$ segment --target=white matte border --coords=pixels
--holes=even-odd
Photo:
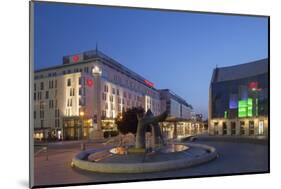
[[[28,182],[28,113],[29,97],[28,90],[29,86],[28,82],[29,66],[28,57],[29,59],[28,47],[29,43],[28,10],[28,0],[18,0],[16,1],[5,1],[1,2],[0,12],[1,30],[0,36],[1,60],[1,89],[0,96],[1,104],[0,108],[1,114],[1,153],[0,157],[1,167],[1,188],[28,188]],[[216,177],[189,179],[182,179],[163,181],[141,182],[118,184],[94,185],[74,187],[67,188],[117,188],[115,189],[133,188],[137,189],[154,187],[169,188],[218,188],[216,189],[225,188],[231,189],[244,188],[276,188],[280,183],[281,158],[280,147],[280,141],[281,125],[279,120],[281,103],[280,102],[281,87],[280,68],[281,63],[280,56],[281,15],[279,1],[273,0],[166,0],[74,0],[67,0],[70,2],[128,6],[139,7],[145,7],[169,9],[192,10],[230,13],[271,15],[271,53],[270,58],[271,68],[270,72],[271,78],[271,118],[270,122],[271,130],[271,174]]]

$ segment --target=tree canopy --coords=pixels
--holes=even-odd
[[[133,133],[134,135],[137,131],[137,126],[138,122],[137,118],[137,114],[144,114],[144,109],[141,107],[136,107],[129,109],[122,114],[124,115],[119,114],[116,119],[115,122],[117,125],[117,130],[123,134]]]

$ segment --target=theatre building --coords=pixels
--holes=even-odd
[[[58,66],[37,70],[34,73],[34,130],[34,138],[41,140],[49,138],[65,140],[94,139],[103,137],[103,132],[109,130],[116,130],[114,124],[114,120],[118,114],[120,114],[130,108],[142,106],[146,112],[149,108],[156,115],[162,113],[161,108],[160,93],[154,88],[154,84],[136,73],[130,70],[116,61],[97,50],[77,54],[63,57],[63,63]]]
[[[268,109],[269,105],[268,102],[269,94],[268,90],[269,84],[268,63],[268,59],[261,59],[263,60],[254,61],[249,63],[226,67],[216,68],[214,69],[209,90],[209,134],[212,135],[245,136],[261,136],[268,137]]]

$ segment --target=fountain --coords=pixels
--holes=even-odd
[[[108,147],[101,149],[91,149],[83,151],[76,155],[72,160],[72,166],[83,170],[106,173],[144,173],[162,171],[183,168],[200,164],[207,162],[216,158],[217,154],[216,149],[210,146],[201,144],[191,143],[183,143],[179,142],[167,143],[163,137],[158,123],[164,121],[167,116],[167,111],[158,116],[154,116],[152,112],[148,110],[145,115],[137,115],[138,122],[135,140],[135,144],[123,145],[122,142],[118,146],[112,147]],[[150,139],[151,145],[147,148],[146,133],[147,127],[151,127],[152,135]]]

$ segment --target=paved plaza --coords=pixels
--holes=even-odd
[[[218,137],[203,137],[197,139],[195,142],[209,145],[215,147],[220,157],[208,163],[192,167],[170,171],[152,173],[134,174],[116,174],[96,173],[79,170],[71,167],[70,164],[72,159],[80,150],[80,142],[65,142],[49,145],[48,156],[48,160],[46,160],[46,153],[44,152],[38,153],[35,158],[35,185],[39,186],[42,185],[52,185],[76,183],[87,183],[117,181],[123,180],[125,181],[130,180],[163,178],[178,177],[199,176],[203,176],[221,174],[239,173],[260,172],[268,171],[268,146],[267,141],[254,139],[226,139]],[[88,143],[86,148],[103,148],[106,146],[101,142],[97,142],[93,143]]]

